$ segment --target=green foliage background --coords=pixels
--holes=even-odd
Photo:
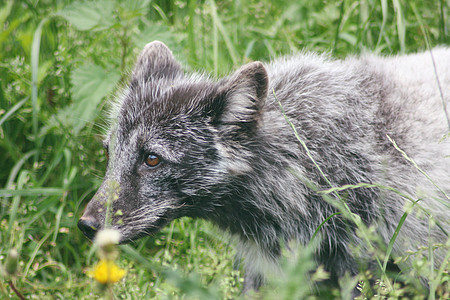
[[[84,274],[96,259],[91,247],[75,226],[84,206],[100,184],[105,166],[105,155],[101,145],[101,136],[107,123],[107,102],[126,83],[128,74],[138,53],[147,42],[160,40],[167,44],[188,70],[205,70],[216,76],[223,75],[240,65],[253,60],[268,60],[272,57],[304,50],[331,52],[336,58],[368,51],[383,54],[417,52],[440,44],[449,45],[448,0],[407,1],[403,0],[318,1],[314,0],[238,1],[191,0],[187,1],[117,0],[113,1],[26,0],[22,1],[0,1],[0,176],[0,263],[12,247],[18,248],[20,273],[13,280],[20,291],[33,299],[88,299],[102,295],[93,281]],[[143,239],[130,246],[121,246],[122,254],[119,264],[128,270],[127,278],[114,287],[118,299],[164,298],[198,298],[207,299],[238,298],[243,275],[232,267],[233,248],[212,226],[201,221],[182,219],[175,222],[156,236]],[[314,267],[307,250],[289,271],[296,280],[287,283],[281,295],[269,290],[263,291],[261,297],[303,298],[311,294],[308,284],[298,285]],[[330,295],[345,297],[356,283],[349,280],[339,288],[330,291]],[[448,295],[448,273],[440,279],[441,287],[437,295]],[[414,285],[408,291],[418,298],[427,297],[427,292]],[[15,298],[3,279],[0,298]],[[404,291],[399,287],[390,297],[400,297]]]

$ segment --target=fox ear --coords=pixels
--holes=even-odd
[[[254,128],[260,119],[265,100],[268,92],[268,76],[265,68],[261,62],[252,62],[242,67],[229,77],[222,85],[219,89],[219,103],[215,103],[220,107],[216,112],[215,121],[221,124],[238,125],[239,127]]]
[[[157,78],[165,77],[168,78],[174,78],[182,72],[181,65],[177,62],[169,48],[163,43],[159,41],[153,41],[146,45],[140,54],[135,65],[132,75],[132,80],[145,80],[152,77]]]

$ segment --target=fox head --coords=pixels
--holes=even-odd
[[[87,206],[77,225],[88,238],[93,239],[97,231],[108,225],[121,233],[121,244],[155,232],[170,221],[183,216],[199,217],[208,219],[217,217],[225,224],[228,210],[245,208],[231,207],[229,196],[238,188],[246,189],[241,177],[252,167],[253,145],[257,143],[260,124],[268,89],[267,73],[262,63],[258,62],[249,63],[227,78],[217,81],[200,74],[186,75],[170,51],[163,43],[156,41],[146,45],[138,58],[129,83],[113,109],[110,128],[104,141],[104,147],[108,155],[107,170],[102,184]]]

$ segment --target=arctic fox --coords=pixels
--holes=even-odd
[[[113,108],[110,128],[104,143],[109,159],[104,182],[87,206],[78,226],[91,240],[110,218],[110,226],[121,232],[121,242],[125,243],[155,232],[176,218],[187,216],[209,220],[225,231],[238,238],[237,252],[246,264],[244,289],[257,289],[264,281],[267,272],[278,268],[282,245],[293,241],[306,245],[318,229],[321,240],[314,259],[329,272],[333,280],[346,274],[357,275],[361,261],[370,263],[372,258],[360,251],[355,254],[353,245],[365,248],[365,243],[357,233],[357,221],[374,228],[384,243],[388,244],[407,208],[417,201],[404,222],[394,244],[393,256],[430,243],[447,241],[450,228],[450,156],[449,122],[445,107],[450,103],[450,49],[440,48],[418,54],[390,57],[367,55],[334,61],[325,55],[303,53],[277,59],[269,63],[253,62],[245,65],[226,78],[217,80],[203,74],[186,74],[171,52],[163,43],[156,41],[146,45],[138,59],[129,82]],[[433,257],[436,265],[442,264],[443,254],[437,250]],[[338,187],[344,187],[343,191],[324,193]],[[438,226],[428,226],[431,217]],[[358,183],[359,188],[344,188]],[[343,209],[348,213],[334,214]]]

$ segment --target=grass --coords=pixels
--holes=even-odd
[[[8,1],[0,3],[0,23],[4,25],[0,37],[0,260],[3,265],[11,248],[16,248],[19,254],[18,273],[1,281],[0,298],[14,298],[15,294],[7,283],[11,282],[25,296],[34,299],[89,299],[103,294],[85,273],[95,262],[95,252],[75,226],[84,206],[100,184],[105,166],[105,155],[100,142],[105,125],[106,103],[124,81],[140,49],[149,41],[157,39],[165,42],[188,69],[207,71],[219,76],[248,61],[263,60],[304,49],[332,53],[337,58],[366,51],[383,54],[416,52],[441,44],[449,45],[448,0],[407,1],[403,0],[317,1],[300,0],[258,1],[125,1],[53,1]],[[232,267],[233,247],[209,223],[185,218],[174,222],[159,234],[120,248],[121,255],[118,264],[127,270],[126,278],[114,286],[114,293],[118,299],[166,298],[235,299],[240,297],[243,275]],[[320,269],[316,270],[311,259],[311,249],[307,248],[287,259],[285,269],[290,279],[284,283],[273,281],[261,294],[262,298],[270,299],[276,296],[286,299],[310,297],[312,290],[308,284],[298,286],[297,282],[320,282],[326,274]],[[449,294],[448,265],[438,270],[426,270],[423,253],[417,252],[415,260],[415,269],[431,275],[431,290],[444,299]],[[419,299],[434,296],[411,283],[403,286],[387,275],[393,290],[390,295],[394,300],[408,294]],[[345,297],[356,283],[349,278],[328,291],[332,297]],[[329,193],[344,192],[346,187],[332,187]],[[364,233],[369,242],[374,238],[369,227]],[[386,258],[381,256],[382,269],[386,271]],[[381,294],[383,285],[379,283],[377,292]]]

